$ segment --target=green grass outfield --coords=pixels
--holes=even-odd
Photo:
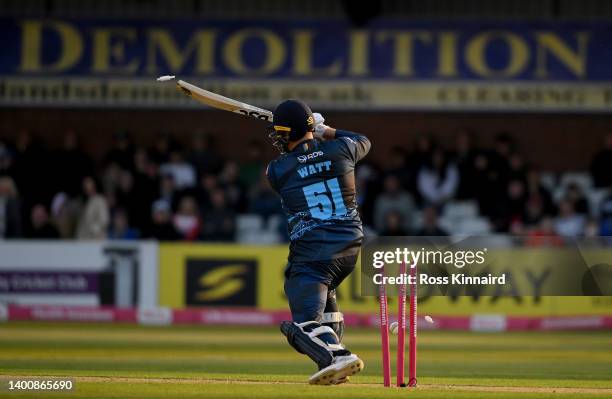
[[[47,323],[0,323],[0,379],[29,376],[69,376],[74,379],[76,391],[68,393],[20,393],[0,391],[1,398],[45,397],[88,398],[318,398],[500,398],[545,398],[552,397],[575,398],[612,397],[612,332],[492,333],[422,331],[419,337],[418,367],[419,387],[415,389],[382,388],[379,333],[373,329],[349,329],[344,342],[365,360],[366,370],[343,386],[315,387],[306,384],[307,377],[315,371],[313,364],[305,357],[294,352],[276,328],[175,326],[171,327],[146,327],[133,325]]]

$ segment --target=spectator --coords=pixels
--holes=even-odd
[[[245,201],[245,196],[243,187],[239,179],[239,167],[237,163],[233,161],[229,161],[225,163],[219,177],[219,182],[225,193],[225,197],[228,206],[239,212],[243,212],[246,208]],[[261,174],[263,169],[259,169],[259,173]]]
[[[580,186],[575,182],[571,182],[567,185],[565,194],[564,199],[571,202],[576,212],[583,215],[589,215],[589,204]]]
[[[150,150],[151,159],[155,163],[159,165],[163,164],[168,163],[170,152],[178,148],[176,144],[169,133],[165,131],[162,131],[157,134],[153,147]]]
[[[555,211],[555,206],[554,206],[551,193],[545,188],[541,182],[541,174],[536,168],[532,168],[527,171],[526,179],[527,183],[526,188],[528,200],[529,201],[533,198],[537,198],[541,201],[542,213],[548,215],[552,215]]]
[[[212,208],[205,212],[201,237],[205,241],[233,241],[235,236],[236,225],[235,221],[236,217],[235,213],[232,209],[227,207],[225,192],[221,189],[214,189],[210,195]]]
[[[407,155],[403,148],[394,145],[387,157],[386,174],[391,175],[395,175],[400,181],[401,187],[410,187],[414,182],[416,178],[412,171],[407,164]]]
[[[103,191],[110,203],[113,204],[117,201],[115,199],[121,176],[123,170],[118,163],[114,162],[110,162],[105,168],[102,175],[102,183]]]
[[[408,235],[408,233],[404,226],[407,224],[402,220],[402,214],[396,211],[392,210],[385,214],[384,219],[384,227],[381,233],[382,236],[404,236]]]
[[[128,216],[125,210],[121,208],[115,210],[113,215],[111,224],[108,235],[108,239],[119,240],[135,240],[139,238],[140,234],[138,230],[134,228],[129,226]]]
[[[197,204],[194,198],[190,196],[185,196],[180,201],[178,209],[173,218],[173,223],[176,230],[177,230],[184,240],[193,241],[199,236],[201,228],[201,222]]]
[[[612,236],[612,186],[608,193],[602,200],[600,204],[600,219],[601,217],[600,226],[600,234],[604,236]]]
[[[573,203],[567,200],[562,200],[559,205],[559,214],[554,223],[554,229],[557,234],[561,236],[575,237],[583,234],[586,222],[586,216],[576,213]]]
[[[526,198],[527,200],[525,184],[523,180],[518,178],[515,178],[508,183],[507,195],[508,199],[508,218],[510,222],[522,219],[523,214],[526,204]]]
[[[47,209],[41,204],[37,204],[32,208],[31,213],[31,228],[27,238],[40,239],[57,239],[60,237],[57,229],[50,223],[49,216]]]
[[[374,208],[374,225],[376,229],[381,232],[385,230],[387,213],[395,212],[399,215],[403,225],[401,229],[408,232],[412,227],[411,224],[415,210],[414,200],[410,194],[401,187],[398,177],[394,175],[388,175],[384,181],[384,191],[376,198]]]
[[[8,175],[12,175],[13,171],[13,155],[7,143],[1,140],[0,141],[0,176]]]
[[[604,138],[603,149],[595,155],[591,163],[590,169],[594,184],[596,188],[603,188],[612,186],[612,133],[608,133]]]
[[[597,220],[592,218],[589,218],[586,223],[584,231],[584,236],[588,238],[598,238],[600,234],[600,227]]]
[[[528,196],[525,204],[525,208],[523,216],[523,223],[525,227],[530,228],[538,226],[543,218],[543,217],[547,215],[545,211],[544,200],[542,196],[536,193],[532,195]]]
[[[415,148],[410,154],[409,159],[409,165],[410,175],[413,176],[407,188],[410,192],[419,195],[417,188],[417,176],[423,165],[425,165],[431,158],[434,146],[434,140],[428,135],[419,135],[416,141]],[[416,199],[420,201],[420,197]]]
[[[13,169],[15,183],[22,194],[27,193],[31,190],[33,185],[27,184],[31,178],[35,178],[38,171],[37,164],[37,159],[41,158],[42,150],[35,144],[30,131],[26,129],[21,129],[18,134],[15,143],[14,166],[14,171]]]
[[[161,176],[159,194],[160,192],[160,198],[166,201],[170,204],[175,205],[176,193],[176,188],[173,176],[169,174],[162,174]]]
[[[430,205],[440,207],[447,201],[452,198],[456,191],[459,184],[459,177],[457,169],[453,163],[448,161],[442,149],[438,148],[434,150],[430,159],[420,170],[417,177],[417,187],[425,205]]]
[[[562,238],[558,236],[555,230],[554,222],[552,218],[547,216],[542,219],[537,227],[527,234],[528,236],[525,244],[528,246],[563,246],[564,243]]]
[[[0,178],[0,239],[5,238],[18,238],[22,236],[21,206],[17,190],[15,183],[11,177],[5,176]]]
[[[491,170],[495,172],[499,177],[504,185],[505,185],[510,178],[511,168],[510,164],[511,162],[511,156],[514,150],[515,144],[511,137],[508,133],[502,132],[495,139],[494,149],[489,156],[489,162]]]
[[[267,219],[270,215],[281,213],[280,203],[277,195],[270,186],[267,178],[264,172],[261,172],[257,185],[252,188],[249,194],[250,201],[249,206],[249,212],[256,213]]]
[[[421,166],[427,162],[431,157],[434,147],[434,142],[430,135],[426,134],[418,135],[416,142],[414,151],[410,155],[409,159],[411,162],[412,168],[414,172],[418,172]]]
[[[182,228],[195,216],[203,215],[200,231],[196,236],[206,240],[233,237],[232,228],[222,229],[225,220],[233,222],[236,212],[253,211],[265,217],[280,212],[279,200],[261,173],[265,167],[263,157],[264,149],[260,141],[249,142],[246,163],[224,162],[214,149],[211,137],[195,134],[186,162],[176,142],[166,133],[159,134],[150,153],[142,147],[135,148],[126,132],[114,135],[112,148],[106,155],[103,172],[104,190],[93,196],[86,195],[83,204],[76,194],[76,182],[94,174],[94,165],[90,156],[79,148],[78,137],[74,131],[66,130],[60,148],[52,153],[44,149],[26,128],[18,132],[14,145],[0,139],[0,237],[43,236],[50,235],[48,225],[53,225],[62,238],[103,238],[91,230],[120,237],[125,228],[132,228],[151,236],[169,240],[183,237],[175,229],[174,222]],[[496,137],[494,150],[483,152],[475,149],[470,132],[466,128],[457,134],[452,161],[448,161],[442,149],[434,147],[431,137],[420,135],[409,157],[407,148],[393,147],[384,157],[384,171],[373,161],[356,168],[357,202],[364,222],[387,234],[410,234],[413,229],[414,199],[423,200],[424,218],[431,217],[434,221],[426,230],[435,232],[437,215],[430,207],[440,208],[450,198],[477,198],[482,215],[487,217],[497,231],[531,234],[556,229],[563,234],[612,234],[612,196],[604,199],[599,220],[587,219],[593,210],[582,187],[573,183],[566,186],[558,218],[551,218],[557,211],[550,192],[541,182],[539,170],[525,167],[524,155],[516,151],[511,137],[503,134]],[[603,150],[594,157],[590,171],[597,186],[612,184],[612,133],[605,137]],[[112,227],[100,230],[83,219],[104,208],[112,210]],[[195,212],[181,212],[186,196],[196,203]],[[171,210],[178,208],[180,216],[174,217]],[[96,199],[104,200],[101,194],[106,195],[106,206]],[[162,170],[154,160],[165,163]],[[44,208],[51,203],[50,212]]]
[[[508,232],[512,235],[515,236],[521,236],[525,235],[528,231],[523,221],[521,220],[515,220],[510,224]]]
[[[190,152],[187,158],[190,163],[194,166],[199,178],[206,174],[215,174],[219,172],[222,164],[222,159],[217,154],[214,147],[214,141],[212,136],[197,133],[194,134]]]
[[[66,239],[74,239],[78,221],[80,215],[81,209],[80,201],[76,198],[71,198],[66,195],[66,193],[60,192],[54,196],[51,205],[51,212],[53,216],[54,224],[58,230],[61,238]]]
[[[247,187],[257,182],[257,180],[262,170],[266,167],[266,163],[263,157],[263,146],[261,141],[257,140],[253,140],[248,143],[247,152],[247,157],[246,162],[241,165],[240,170],[240,182]]]
[[[131,214],[143,204],[138,203],[133,189],[134,181],[132,173],[126,170],[121,170],[118,176],[117,185],[112,206],[118,208],[124,208],[128,214]]]
[[[380,174],[376,167],[371,163],[366,161],[362,164],[358,164],[355,171],[355,180],[357,195],[357,204],[364,224],[373,224],[373,218],[375,203],[378,195],[382,190],[382,185],[379,178]]]
[[[447,236],[448,234],[445,230],[440,227],[438,223],[438,212],[437,208],[429,206],[431,207],[426,207],[423,211],[423,225],[421,229],[417,232],[417,235],[422,236]]]
[[[136,189],[134,175],[130,172],[126,170],[122,170],[119,175],[115,196],[115,200],[112,204],[112,208],[119,208],[123,209],[125,214],[128,218],[128,225],[140,231],[145,227],[150,217],[149,209],[151,204],[156,197],[156,193],[149,191],[154,188],[150,184],[155,184],[155,180],[147,180],[150,186],[142,185]]]
[[[77,228],[77,239],[88,240],[96,239],[100,240],[105,239],[109,223],[109,209],[106,199],[102,195],[98,193],[98,189],[97,184],[93,177],[89,176],[83,179],[84,206],[79,218]]]
[[[456,199],[471,199],[475,197],[477,186],[477,181],[475,177],[474,160],[477,154],[477,150],[473,146],[473,137],[472,132],[467,129],[461,129],[457,135],[455,141],[455,152],[453,155],[453,160],[457,167],[459,175],[459,183],[456,194]]]
[[[194,167],[183,159],[183,155],[179,149],[170,152],[169,162],[161,165],[160,169],[160,173],[167,175],[171,175],[175,184],[178,189],[190,188],[196,185],[196,175]]]
[[[172,221],[172,217],[170,204],[164,200],[156,200],[152,206],[152,222],[148,236],[161,241],[172,241],[182,239],[181,234],[176,230]]]
[[[133,177],[133,186],[132,195],[133,201],[136,205],[135,209],[129,211],[129,219],[134,227],[138,228],[140,231],[144,231],[149,227],[151,220],[151,205],[158,196],[159,186],[158,169],[157,165],[150,160],[146,150],[140,147],[136,152],[134,157],[135,171]]]
[[[53,186],[53,175],[50,167],[53,163],[49,155],[34,139],[30,131],[26,129],[21,129],[18,134],[15,145],[14,161],[12,171],[15,184],[20,195],[20,205],[23,212],[22,219],[27,220],[31,209],[36,203],[42,202],[49,202],[54,193]],[[48,167],[40,167],[45,164]]]
[[[514,179],[507,184],[507,192],[503,199],[496,204],[495,205],[495,210],[491,215],[491,220],[494,227],[495,231],[500,232],[508,231],[510,227],[516,224],[523,224],[523,218],[525,214],[526,204],[527,198],[525,190],[525,184],[522,180]]]
[[[478,183],[478,188],[476,192],[476,198],[478,202],[480,214],[490,218],[496,215],[497,210],[496,208],[498,203],[503,200],[506,194],[506,189],[505,182],[497,171],[490,167],[489,157],[482,152],[475,157],[474,162],[475,179]]]
[[[218,180],[216,176],[211,174],[206,174],[201,176],[199,185],[195,191],[195,196],[202,209],[209,209],[212,207],[210,195],[213,191],[219,188],[219,184]]]
[[[66,193],[72,197],[76,196],[80,193],[82,180],[85,176],[92,175],[94,171],[93,162],[91,158],[83,151],[79,148],[78,137],[75,131],[69,130],[64,133],[62,147],[55,154],[54,158],[55,174],[54,172],[55,191],[61,191]]]
[[[119,168],[130,170],[132,170],[133,164],[133,146],[131,140],[127,131],[118,131],[113,138],[113,146],[107,155],[105,160],[107,165],[113,164],[117,164]]]
[[[524,159],[521,154],[515,152],[510,155],[509,160],[509,173],[508,180],[514,180],[525,181],[527,174],[527,170]]]

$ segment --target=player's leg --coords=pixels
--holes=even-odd
[[[344,329],[344,319],[343,314],[339,311],[336,299],[336,290],[332,289],[328,289],[327,299],[323,315],[321,320],[321,324],[328,327],[332,328],[338,337],[340,342],[342,342],[343,335]],[[341,384],[349,382],[349,377],[347,377],[340,379],[336,381],[337,384]]]
[[[308,355],[321,368],[329,366],[333,360],[334,355],[351,354],[340,343],[339,338],[332,328],[321,325],[321,321],[327,298],[327,286],[319,281],[316,277],[304,272],[298,272],[294,270],[287,278],[285,284],[285,290],[291,310],[293,323],[283,323],[281,329],[287,337],[289,344],[299,352]]]
[[[322,324],[331,327],[342,341],[345,327],[343,314],[339,310],[336,298],[336,288],[354,271],[357,259],[356,255],[337,259],[332,262],[330,266],[330,274],[332,278],[329,285],[327,295],[327,299],[322,319]]]
[[[329,277],[326,303],[321,323],[335,331],[340,343],[344,332],[344,320],[343,315],[339,311],[336,299],[336,289],[345,278],[354,270],[357,258],[355,255],[349,257],[339,258],[331,262],[325,264],[326,273]],[[328,367],[311,376],[310,381],[320,380],[323,376],[328,375],[334,372],[334,368],[342,368],[344,377],[337,374],[334,377],[333,383],[338,384],[348,382],[349,375],[355,374],[363,369],[364,365],[362,361],[354,354],[343,356],[337,356],[334,358],[335,364]]]
[[[294,322],[283,322],[280,329],[286,337],[290,345],[299,352],[307,355],[316,363],[320,370],[308,380],[312,384],[336,384],[346,381],[346,377],[360,371],[363,367],[363,362],[343,347],[337,334],[331,327],[322,325],[321,321],[327,301],[328,292],[325,278],[321,278],[320,270],[313,270],[309,265],[291,265],[286,274],[285,291],[289,302]]]
[[[321,321],[321,325],[327,326],[333,329],[336,334],[341,342],[343,337],[344,331],[344,319],[343,315],[339,310],[338,305],[336,299],[336,289],[328,289],[327,294],[327,298],[324,310]]]

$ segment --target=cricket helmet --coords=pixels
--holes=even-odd
[[[273,122],[269,136],[272,141],[274,146],[282,153],[288,152],[288,142],[300,140],[307,132],[314,130],[314,118],[311,110],[306,104],[299,100],[290,99],[282,102],[277,106],[274,112]]]

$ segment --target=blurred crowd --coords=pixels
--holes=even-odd
[[[413,149],[394,148],[386,158],[387,165],[366,165],[358,171],[360,190],[360,204],[366,221],[378,232],[385,235],[445,235],[449,233],[444,226],[452,229],[451,223],[440,223],[441,217],[452,204],[465,203],[473,204],[475,209],[474,218],[485,221],[486,229],[469,230],[465,233],[504,233],[532,237],[534,243],[538,237],[612,235],[612,134],[607,135],[600,151],[593,155],[590,170],[574,173],[576,180],[561,179],[565,175],[543,171],[535,164],[527,162],[511,134],[501,133],[495,137],[493,146],[485,149],[474,142],[475,134],[466,128],[456,133],[454,143],[444,146],[425,135],[418,136]]]
[[[115,239],[126,240],[144,238],[164,240],[234,241],[237,233],[237,216],[244,214],[256,214],[266,219],[281,212],[279,199],[269,186],[265,174],[264,141],[247,142],[248,154],[239,161],[224,158],[215,148],[214,138],[203,134],[194,134],[189,143],[180,143],[167,133],[158,133],[148,147],[135,145],[127,132],[116,133],[103,158],[95,160],[80,147],[78,135],[73,131],[65,131],[60,148],[50,148],[37,140],[28,130],[21,130],[13,140],[0,140],[0,238],[72,239]],[[528,163],[510,135],[499,133],[491,149],[477,146],[473,132],[463,130],[455,134],[455,143],[436,143],[429,135],[418,135],[412,149],[394,147],[380,164],[367,160],[357,168],[356,175],[359,207],[367,234],[388,235],[449,235],[440,219],[449,203],[465,202],[474,204],[479,218],[486,220],[491,232],[506,232],[536,237],[612,235],[612,195],[607,191],[612,185],[612,135],[607,136],[600,151],[593,155],[590,171],[584,171],[589,179],[589,187],[603,194],[595,205],[582,183],[570,182],[554,193],[556,187],[544,184],[543,173],[536,165]]]
[[[137,239],[230,241],[234,239],[236,214],[252,212],[266,215],[280,212],[278,200],[269,187],[264,173],[265,162],[261,155],[262,143],[250,142],[248,159],[240,163],[222,158],[214,149],[212,137],[196,134],[188,145],[182,145],[169,134],[159,133],[149,147],[135,146],[127,132],[115,133],[113,143],[102,159],[96,161],[79,146],[78,135],[73,131],[66,131],[61,147],[52,149],[35,140],[30,131],[19,132],[14,142],[0,141],[0,237],[17,238]]]

